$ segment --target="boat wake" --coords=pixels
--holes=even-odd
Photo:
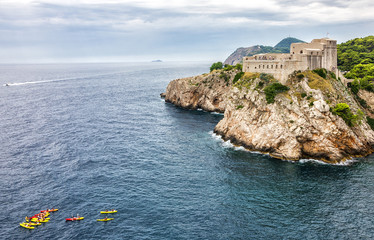
[[[98,77],[109,76],[119,74],[122,72],[117,72],[113,73],[101,74],[86,76],[69,78],[53,79],[49,80],[33,81],[22,82],[10,83],[6,83],[2,86],[8,87],[9,86],[17,86],[33,84],[38,84],[49,83],[67,81],[78,80],[89,79]]]

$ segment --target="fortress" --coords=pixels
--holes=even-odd
[[[279,54],[275,53],[259,54],[249,57],[243,57],[243,72],[255,72],[271,74],[282,83],[285,83],[291,73],[298,70],[304,71],[305,70],[311,70],[319,68],[324,68],[337,74],[337,44],[336,40],[325,38],[320,39],[315,39],[310,43],[292,43],[291,45],[289,54]]]

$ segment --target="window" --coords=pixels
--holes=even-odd
[[[301,49],[300,54],[303,54],[303,50],[302,51]]]

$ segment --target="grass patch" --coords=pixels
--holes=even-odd
[[[249,89],[252,83],[259,75],[260,74],[256,73],[245,72],[243,75],[242,73],[240,77],[234,84],[234,80],[233,79],[234,86],[241,90],[242,90],[243,86],[244,87],[248,89]]]
[[[330,92],[334,92],[333,87],[330,81],[326,79],[311,71],[306,71],[305,74],[308,79],[308,84],[310,88],[315,89],[319,89],[324,92],[326,91]]]

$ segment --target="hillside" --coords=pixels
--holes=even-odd
[[[365,60],[364,64],[374,63],[374,36],[369,36],[362,38],[356,38],[340,44],[339,43],[337,47],[338,59],[338,68],[342,71],[348,71],[352,70],[355,66],[359,64]]]
[[[236,49],[224,62],[224,64],[235,65],[242,62],[242,58],[246,56],[251,56],[256,54],[267,53],[289,53],[291,43],[298,42],[302,42],[304,41],[294,38],[289,37],[280,41],[275,47],[269,46],[257,45],[245,48],[243,47]]]
[[[301,42],[305,42],[296,38],[291,37],[287,37],[287,38],[282,39],[278,44],[273,47],[276,48],[286,48],[290,49],[290,45],[293,43]]]

